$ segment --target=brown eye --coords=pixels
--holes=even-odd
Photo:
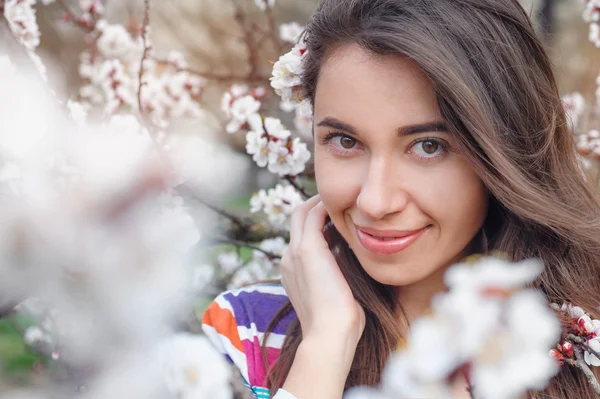
[[[345,137],[340,137],[340,145],[345,149],[352,149],[356,144],[356,140],[350,137],[344,136]]]
[[[427,154],[435,154],[439,149],[439,143],[436,142],[431,140],[426,140],[421,143],[422,147],[422,150]]]
[[[422,159],[434,159],[439,157],[447,153],[447,146],[443,143],[441,139],[431,138],[424,138],[418,140],[411,145],[410,152],[414,154],[418,157]]]

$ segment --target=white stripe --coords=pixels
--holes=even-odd
[[[239,336],[241,340],[247,339],[252,342],[254,341],[254,337],[258,337],[259,343],[262,345],[264,341],[264,333],[257,331],[256,323],[251,323],[250,329],[244,326],[237,326]],[[267,346],[279,349],[281,349],[285,338],[284,334],[271,333],[269,334]]]
[[[222,295],[217,296],[214,301],[218,304],[221,309],[225,309],[230,311],[232,315],[236,316],[235,315],[233,308],[230,302],[223,296],[225,294],[220,294]]]
[[[206,324],[202,324],[202,330],[218,351],[229,356],[240,371],[245,380],[249,381],[247,362],[247,359],[245,354],[237,349],[226,336],[218,333],[215,328]]]
[[[228,293],[238,297],[241,293],[247,293],[256,292],[272,294],[281,295],[287,296],[287,295],[283,286],[279,285],[256,284],[248,286],[233,290],[228,291],[221,295],[223,295]]]
[[[273,398],[274,399],[297,399],[295,396],[281,388],[276,392],[276,393]]]

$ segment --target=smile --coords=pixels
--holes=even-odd
[[[376,253],[391,254],[398,252],[408,247],[413,243],[421,236],[423,232],[427,230],[429,226],[428,226],[421,229],[408,232],[396,237],[386,233],[382,233],[383,236],[378,236],[366,232],[357,227],[356,230],[359,240],[363,246],[368,250]]]

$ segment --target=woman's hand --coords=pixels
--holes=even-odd
[[[296,312],[302,328],[303,341],[347,341],[353,353],[365,327],[365,315],[363,309],[355,300],[350,288],[333,256],[323,235],[323,230],[327,214],[318,194],[295,209],[291,221],[290,243],[281,263],[282,283]]]
[[[332,254],[322,232],[328,215],[318,194],[298,207],[292,214],[290,244],[281,262],[282,283],[299,319],[303,336],[283,388],[299,399],[314,398],[316,393],[320,399],[338,399],[342,397],[346,380],[353,360],[357,345],[365,327],[365,315],[363,310],[354,298],[351,290]]]

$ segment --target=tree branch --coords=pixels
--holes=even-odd
[[[238,75],[234,74],[224,75],[218,74],[208,71],[200,71],[190,68],[181,68],[180,70],[203,78],[209,80],[221,82],[244,81],[252,83],[262,82],[269,79],[269,76],[261,75],[258,74],[250,78],[248,75]],[[168,62],[166,60],[154,57],[152,57],[157,63],[162,64],[167,64]]]
[[[287,175],[282,178],[287,181],[298,191],[307,199],[313,196],[309,195],[302,186],[297,183],[296,178],[295,176],[294,176]]]
[[[269,28],[268,33],[271,41],[273,45],[273,47],[278,55],[283,46],[278,34],[277,27],[273,11],[267,0],[264,5],[266,5],[265,14],[267,18]]]
[[[595,356],[599,359],[600,359],[600,352],[597,351],[590,347],[585,340],[580,337],[576,336],[573,334],[568,334],[566,338],[584,347],[586,351],[587,351]]]
[[[248,57],[248,62],[250,66],[250,70],[247,76],[247,81],[254,81],[258,75],[258,52],[256,46],[255,33],[250,25],[249,29],[246,16],[243,9],[237,0],[231,0],[235,10],[234,18],[241,28],[244,34],[243,36],[243,40],[246,46]]]
[[[268,251],[264,250],[259,247],[245,242],[224,237],[215,237],[207,239],[214,243],[227,244],[236,245],[234,246],[249,248],[262,253],[266,255],[269,260],[277,259],[281,259],[281,256],[275,254]]]
[[[142,58],[140,62],[140,66],[138,76],[139,84],[137,96],[139,111],[142,119],[145,119],[144,110],[142,104],[142,89],[145,84],[143,80],[144,66],[145,60],[147,59],[151,46],[147,42],[147,38],[150,20],[149,14],[150,6],[150,0],[144,0],[144,14],[141,33],[143,46],[143,53]]]
[[[600,395],[600,384],[596,378],[594,374],[588,366],[584,359],[583,355],[580,348],[576,345],[573,345],[573,350],[575,354],[577,361],[577,367],[583,372],[587,379],[589,383],[595,391],[597,395]]]
[[[254,224],[252,220],[245,219],[232,214],[224,210],[213,204],[209,201],[203,198],[189,185],[184,183],[180,185],[175,188],[176,192],[181,195],[190,197],[216,213],[227,219],[228,219],[241,228],[247,229],[251,229],[252,225]]]
[[[81,17],[77,16],[77,15],[69,6],[66,2],[65,0],[57,0],[58,5],[63,9],[68,17],[76,21],[76,25],[87,32],[92,32],[94,29],[94,24],[87,25],[81,21]]]

